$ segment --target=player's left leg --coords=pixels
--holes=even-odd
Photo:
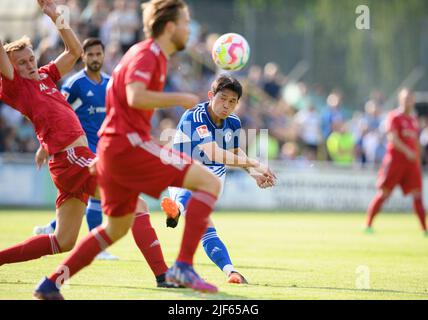
[[[392,191],[385,188],[379,190],[369,205],[367,212],[366,225],[366,232],[372,232],[372,227],[373,221],[375,217],[380,211],[384,203],[389,197]]]
[[[150,216],[146,202],[143,199],[139,198],[137,203],[136,210],[133,226],[131,228],[134,240],[143,255],[156,278],[157,287],[170,288],[177,288],[178,286],[166,282],[165,275],[168,269],[164,259],[160,243],[155,230],[151,225]]]
[[[415,163],[416,164],[410,164],[407,169],[407,173],[405,177],[401,183],[401,187],[404,194],[411,194],[413,198],[413,207],[425,235],[428,235],[426,223],[426,215],[422,197],[422,174],[420,165]]]
[[[219,237],[212,221],[209,217],[209,224],[207,229],[201,239],[204,250],[209,259],[217,265],[226,275],[229,283],[247,283],[246,279],[239,273],[235,269],[230,258],[228,251],[225,245]],[[187,204],[192,194],[188,189],[177,188],[173,188],[169,188],[170,198],[164,198],[161,205],[163,210],[165,211],[168,217],[167,219],[167,226],[171,226],[171,221],[178,222],[178,218],[181,213],[185,214]],[[221,190],[223,190],[224,180],[224,175],[221,179],[222,185]],[[171,218],[175,216],[177,217],[175,219]],[[170,221],[170,225],[168,225],[169,219]]]
[[[420,190],[414,190],[411,192],[413,199],[413,205],[414,211],[416,214],[418,218],[420,224],[425,236],[428,236],[428,233],[426,223],[426,214],[422,198],[422,194]]]
[[[78,199],[74,198],[70,198],[61,203],[57,210],[58,226],[54,234],[44,235],[36,235],[21,243],[0,252],[0,265],[10,263],[20,262],[37,259],[43,256],[56,254],[70,250],[74,245],[77,238],[83,216],[85,204]]]
[[[244,284],[248,283],[246,279],[238,272],[236,270],[233,265],[226,246],[217,234],[217,231],[210,217],[209,221],[209,225],[202,238],[201,241],[206,254],[226,275],[229,283],[233,283]]]
[[[101,226],[93,230],[77,244],[65,260],[59,266],[55,272],[41,280],[33,294],[34,299],[47,300],[64,300],[60,292],[60,287],[75,274],[90,264],[95,259],[96,255],[126,235],[132,225],[134,217],[133,212],[125,215],[115,217],[109,215],[106,225]]]

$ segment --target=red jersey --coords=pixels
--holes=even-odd
[[[402,142],[412,150],[418,152],[419,136],[419,128],[417,119],[413,116],[408,115],[402,112],[397,109],[389,113],[386,122],[386,131],[389,132],[395,131]],[[394,160],[403,161],[408,162],[409,161],[405,154],[400,151],[396,150],[390,141],[387,146],[387,154],[391,155]]]
[[[0,99],[27,117],[32,122],[40,144],[47,150],[50,155],[57,153],[69,145],[81,136],[85,134],[75,113],[63,96],[56,87],[56,82],[60,80],[61,76],[54,62],[52,62],[47,65],[39,68],[40,80],[27,79],[23,78],[14,69],[14,79],[10,80],[5,77],[0,77]]]
[[[113,72],[107,88],[106,105],[106,118],[99,132],[99,136],[118,135],[125,135],[131,133],[138,133],[142,140],[145,141],[150,139],[151,124],[151,120],[154,110],[147,110],[132,108],[128,105],[126,95],[126,85],[135,82],[143,82],[148,90],[157,91],[163,91],[167,73],[167,59],[158,45],[153,39],[149,39],[135,45],[129,49]]]

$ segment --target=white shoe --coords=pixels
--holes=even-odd
[[[99,253],[95,258],[97,260],[119,260],[117,256],[112,255],[106,251],[103,251]]]
[[[54,233],[55,230],[52,228],[50,224],[43,226],[35,226],[33,230],[33,234],[38,235],[46,234],[50,234]]]

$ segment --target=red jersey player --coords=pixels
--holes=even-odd
[[[39,167],[47,159],[48,155],[52,155],[49,165],[51,176],[58,190],[58,196],[56,201],[58,224],[55,234],[35,236],[20,244],[0,252],[0,265],[10,263],[25,261],[38,258],[42,256],[70,250],[76,241],[80,227],[88,194],[94,194],[96,185],[96,179],[90,176],[87,167],[95,155],[89,150],[85,134],[73,110],[56,87],[56,83],[64,75],[69,72],[82,53],[81,45],[74,33],[66,24],[58,13],[55,2],[51,0],[38,0],[39,4],[45,14],[49,16],[56,25],[65,44],[66,50],[56,60],[39,69],[29,38],[24,38],[6,45],[0,44],[0,70],[1,74],[0,93],[1,99],[31,120],[41,145],[36,155],[36,162]]]
[[[36,162],[39,167],[52,155],[49,165],[51,176],[58,190],[57,205],[57,227],[53,235],[38,235],[10,248],[0,251],[0,265],[31,260],[46,255],[54,254],[71,250],[76,242],[88,196],[96,194],[97,179],[89,174],[88,165],[95,157],[88,147],[87,139],[76,115],[54,84],[63,76],[70,71],[82,52],[81,46],[73,32],[56,13],[56,6],[53,0],[40,0],[39,3],[43,10],[54,22],[59,21],[60,33],[68,49],[53,62],[39,69],[30,42],[27,37],[4,46],[0,42],[0,70],[1,74],[0,91],[1,99],[28,117],[33,123],[41,146],[36,155]],[[132,229],[135,242],[144,255],[157,279],[157,285],[161,287],[172,287],[164,279],[167,270],[155,231],[151,225],[145,202],[139,198],[136,211],[137,215]]]
[[[414,97],[412,92],[408,89],[404,88],[399,93],[398,97],[399,103],[399,107],[389,113],[386,122],[386,126],[388,137],[387,151],[383,160],[381,168],[379,172],[377,186],[379,190],[369,206],[367,214],[366,231],[369,233],[373,232],[372,227],[373,219],[377,213],[381,210],[382,205],[388,198],[396,185],[400,185],[404,195],[411,194],[413,197],[413,206],[425,235],[428,235],[426,226],[425,215],[425,211],[422,199],[422,178],[419,148],[419,131],[417,119],[412,115],[414,106]]]

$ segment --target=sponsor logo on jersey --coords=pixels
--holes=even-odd
[[[198,127],[197,126],[196,130],[200,138],[203,138],[201,139],[211,136],[211,134],[208,129],[207,125],[202,125]]]
[[[41,92],[45,91],[49,89],[50,88],[46,86],[46,85],[42,83],[39,85],[40,89]]]
[[[41,92],[47,92],[45,93],[51,95],[56,93],[59,92],[57,88],[50,88],[46,85],[42,83],[39,86]]]

